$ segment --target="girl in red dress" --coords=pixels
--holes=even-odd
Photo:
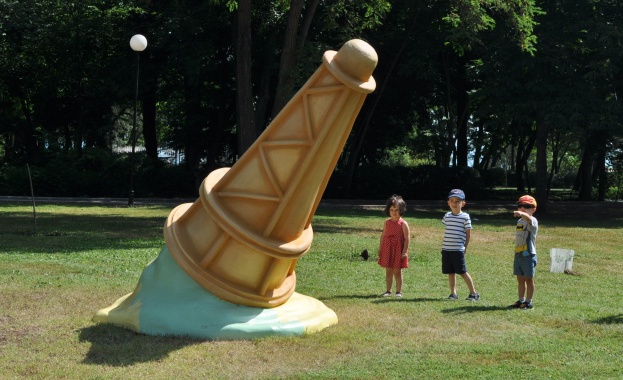
[[[402,269],[408,267],[408,249],[410,241],[410,232],[408,224],[402,217],[406,210],[406,204],[402,197],[394,194],[387,201],[384,211],[389,218],[385,221],[383,231],[380,240],[378,264],[386,269],[386,292],[381,295],[385,297],[392,295],[392,286],[394,279],[396,283],[396,297],[403,297],[401,292],[403,280]]]

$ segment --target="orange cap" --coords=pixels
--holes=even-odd
[[[516,204],[529,204],[534,206],[534,207],[536,211],[537,205],[536,199],[529,195],[525,195],[521,197],[520,197]]]

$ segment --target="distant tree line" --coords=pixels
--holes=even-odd
[[[126,191],[130,167],[128,154],[116,150],[131,145],[136,59],[128,43],[133,34],[144,34],[149,46],[140,55],[138,145],[144,148],[137,160],[137,196],[184,196],[194,192],[203,178],[217,167],[233,165],[317,67],[325,50],[337,50],[350,38],[366,39],[378,52],[377,89],[368,96],[337,166],[328,191],[334,197],[363,197],[373,188],[362,183],[385,184],[375,195],[395,192],[386,172],[402,173],[400,185],[408,199],[430,197],[432,177],[444,176],[438,187],[476,183],[481,187],[510,184],[520,192],[532,191],[544,202],[555,184],[569,181],[581,200],[602,200],[619,197],[622,179],[623,7],[616,1],[477,0],[417,1],[353,0],[246,0],[108,1],[0,0],[0,193],[29,193],[22,185],[23,167],[28,163],[43,193],[54,195],[88,195],[117,196]],[[183,153],[183,165],[174,168],[157,157],[161,147]]]

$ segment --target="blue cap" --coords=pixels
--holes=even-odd
[[[459,189],[452,189],[449,194],[448,197],[449,200],[452,197],[456,197],[462,200],[465,200],[465,195],[463,191]]]

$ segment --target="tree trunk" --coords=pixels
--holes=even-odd
[[[446,106],[447,118],[447,130],[445,154],[444,160],[441,167],[449,167],[453,152],[455,152],[455,127],[456,119],[453,110],[452,93],[451,76],[450,74],[448,58],[446,53],[442,53],[442,61],[444,70],[446,86],[446,94],[447,102]],[[454,159],[456,162],[456,155],[454,155]]]
[[[184,143],[185,165],[188,170],[194,173],[198,173],[199,165],[201,158],[202,143],[201,142],[201,136],[202,125],[198,118],[191,116],[198,112],[201,108],[201,92],[199,86],[187,77],[184,82],[184,104],[186,108],[184,111],[185,116],[183,133],[184,135]]]
[[[588,136],[585,140],[584,152],[576,180],[576,187],[579,191],[578,200],[583,201],[588,201],[592,200],[592,191],[594,182],[599,179],[602,174],[605,176],[606,142],[608,138],[607,132],[602,131],[589,132]],[[604,193],[597,196],[605,198],[605,188],[599,190]],[[601,181],[605,187],[606,179],[602,177]]]
[[[366,135],[371,123],[372,116],[373,116],[377,106],[387,87],[387,85],[394,69],[409,41],[412,33],[415,26],[417,17],[413,17],[413,20],[403,40],[400,48],[394,57],[385,76],[385,80],[381,81],[381,87],[375,95],[373,104],[366,113],[366,118],[359,131],[354,133],[352,147],[346,164],[345,185],[345,195],[350,198],[351,195],[352,185],[355,169],[358,165]]]
[[[272,92],[274,84],[272,83],[273,65],[275,60],[272,51],[266,51],[263,57],[262,68],[262,72],[256,94],[257,94],[257,102],[255,112],[255,121],[256,133],[259,135],[269,123],[270,119],[268,112],[272,99]]]
[[[468,95],[469,85],[467,82],[467,76],[465,64],[461,58],[458,62],[458,70],[459,76],[456,80],[456,85],[454,86],[456,90],[457,124],[457,134],[456,138],[457,144],[456,153],[457,165],[460,167],[467,167],[468,165],[468,113]]]
[[[298,21],[301,16],[304,0],[291,0],[288,21],[285,33],[284,45],[280,60],[279,73],[272,113],[272,119],[277,115],[290,99],[294,81],[298,55],[297,50]]]
[[[606,160],[606,145],[601,143],[597,151],[597,155],[595,163],[595,167],[598,184],[598,201],[602,202],[605,201],[607,188],[608,188],[607,183]]]
[[[557,132],[551,139],[552,143],[551,145],[552,157],[551,170],[549,176],[547,188],[548,188],[548,199],[550,194],[554,176],[555,174],[559,173],[560,167],[563,159],[567,151],[570,144],[569,140],[563,142],[563,133]]]
[[[548,179],[547,186],[547,198],[549,198],[550,193],[554,175],[558,172],[558,159],[560,151],[560,134],[558,131],[552,139],[552,159],[551,168]]]
[[[142,105],[142,133],[147,157],[157,161],[158,155],[158,147],[156,122],[157,118],[157,101],[156,97],[158,85],[158,70],[160,59],[152,50],[152,53],[141,55],[141,76],[139,94]]]
[[[484,168],[483,166],[489,161],[489,157],[486,157],[486,154],[482,150],[484,135],[484,127],[483,123],[479,123],[477,131],[477,135],[476,139],[474,153],[474,160],[473,165],[475,169],[480,170]]]
[[[63,128],[63,133],[65,141],[64,147],[63,149],[66,153],[70,151],[73,139],[71,135],[71,131],[69,127],[69,125],[64,125]],[[127,140],[131,143],[131,138]]]
[[[158,148],[156,126],[156,102],[155,91],[148,90],[144,92],[142,97],[143,131],[143,135],[147,157],[157,161],[158,156],[157,149]]]
[[[578,171],[578,177],[577,177],[579,185],[578,190],[579,188],[578,200],[583,201],[591,201],[592,185],[592,168],[594,159],[592,152],[588,146],[586,146],[584,152],[581,164]]]
[[[515,126],[520,129],[519,144],[517,148],[515,163],[515,170],[517,186],[517,191],[524,193],[526,192],[526,184],[529,180],[528,176],[529,172],[527,165],[528,160],[534,146],[536,138],[536,134],[532,132],[531,128],[528,126],[522,126]],[[523,176],[525,170],[525,181]]]
[[[237,123],[238,155],[241,156],[253,143],[257,137],[254,116],[252,84],[251,18],[251,0],[238,0],[237,23],[236,55],[237,115]]]
[[[592,193],[592,169],[594,161],[594,150],[593,137],[591,136],[585,139],[585,143],[584,150],[577,177],[575,187],[579,191],[578,200],[583,201],[590,201]]]
[[[295,51],[296,56],[293,60],[292,67],[290,71],[289,80],[278,78],[281,83],[277,85],[275,92],[273,92],[274,86],[271,79],[274,61],[272,49],[266,49],[263,62],[263,71],[256,94],[258,99],[255,114],[256,129],[258,134],[262,132],[265,126],[267,126],[272,118],[276,116],[289,100],[290,98],[288,94],[292,94],[295,85],[297,69],[306,40],[319,0],[313,0],[306,8],[302,27],[298,36],[298,42]],[[287,96],[285,99],[274,101],[273,95],[282,96],[283,93]],[[278,74],[285,74],[285,70],[280,66]],[[272,117],[267,116],[269,106],[271,110]],[[285,41],[290,41],[290,37],[286,36]],[[285,59],[282,53],[281,62]],[[277,102],[281,102],[281,106],[277,106]],[[296,34],[291,37],[295,38]]]
[[[303,25],[300,34],[299,38],[298,55],[298,59],[300,59],[301,53],[305,44],[307,36],[309,30],[316,11],[319,0],[312,0],[308,6],[304,16]]]
[[[35,161],[38,151],[38,146],[37,141],[35,135],[35,130],[31,112],[30,110],[29,103],[24,97],[20,97],[20,102],[21,110],[25,120],[26,131],[23,132],[23,147],[26,157],[26,162],[31,163]],[[69,138],[68,138],[65,149],[66,151],[70,149],[69,144],[71,144],[71,138],[69,132],[68,134]],[[67,126],[66,128],[68,131],[69,129]]]
[[[542,122],[537,123],[536,142],[537,151],[536,166],[536,188],[535,195],[539,202],[539,213],[547,213],[548,192],[547,183],[548,176],[547,155],[548,125]]]

